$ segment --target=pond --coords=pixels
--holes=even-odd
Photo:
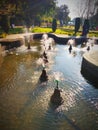
[[[80,45],[74,47],[74,51],[70,54],[68,50],[68,45],[63,45],[55,44],[54,49],[47,52],[48,54],[49,62],[46,66],[46,69],[49,79],[47,84],[39,84],[39,78],[41,74],[42,68],[39,59],[41,54],[41,50],[40,41],[35,40],[32,44],[30,51],[24,45],[18,48],[13,52],[8,53],[5,57],[0,57],[0,96],[0,129],[3,130],[66,130],[98,130],[98,89],[94,87],[91,83],[84,78],[81,73],[81,65],[83,53],[87,50],[85,48],[81,48]],[[59,79],[59,87],[63,91],[61,93],[64,103],[57,107],[52,106],[50,102],[50,98],[53,93],[55,86],[56,86],[55,79],[58,75]]]

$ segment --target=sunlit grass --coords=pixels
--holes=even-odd
[[[5,32],[4,33],[2,29],[0,29],[0,38],[3,38],[7,36],[5,35],[11,34],[18,34],[23,33],[23,27],[20,28],[20,27],[16,28],[12,28],[14,29],[10,28],[9,31],[9,33],[7,34]]]
[[[62,28],[57,28],[55,32],[55,34],[62,34],[70,36],[73,36],[74,34],[74,26],[69,27],[71,26],[67,26]],[[35,27],[31,29],[31,32],[36,33],[52,33],[52,29],[50,28],[36,27]],[[91,37],[98,37],[98,31],[89,31],[88,36]],[[77,32],[76,36],[81,36],[82,33],[82,29],[81,29]]]
[[[60,34],[70,36],[74,36],[74,26],[67,26],[63,27],[58,27],[54,33],[55,34]],[[52,30],[52,28],[50,27],[35,27],[28,29],[31,31],[29,32],[36,33],[53,33]],[[17,27],[13,29],[10,29],[9,34],[17,34],[24,33],[24,27]],[[98,37],[98,31],[89,31],[88,37]],[[3,32],[2,31],[1,29],[0,31],[0,36],[1,38],[6,36],[7,35]],[[81,36],[82,32],[82,28],[79,28],[81,29],[77,32],[76,36]]]
[[[15,29],[10,29],[9,33],[11,34],[15,34],[22,33],[23,32],[23,28],[13,28]]]
[[[47,28],[43,27],[45,28],[39,27],[35,27],[31,29],[31,32],[34,33],[51,33],[52,31],[52,29],[51,28]]]

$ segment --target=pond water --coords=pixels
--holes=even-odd
[[[53,50],[48,52],[49,62],[46,66],[46,70],[49,78],[48,84],[39,84],[39,77],[43,68],[40,64],[39,58],[41,54],[41,49],[39,41],[34,41],[30,50],[27,50],[27,47],[23,46],[17,49],[16,51],[8,53],[5,57],[0,57],[0,96],[0,130],[98,130],[98,89],[93,86],[90,82],[85,79],[80,72],[83,53],[85,52],[85,48],[80,48],[80,46],[74,47],[74,51],[71,55],[68,50],[68,45],[60,45],[56,44]],[[62,93],[61,93],[64,103],[57,107],[53,106],[50,102],[50,98],[53,93],[55,86],[56,86],[55,79],[58,75],[59,79],[59,88],[62,89]]]

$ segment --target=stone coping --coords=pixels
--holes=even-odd
[[[34,34],[30,33],[24,33],[22,34],[12,34],[8,35],[4,38],[0,38],[0,40],[1,44],[3,42],[9,42],[20,41],[23,45],[25,42],[25,38],[26,36],[30,36]]]
[[[67,43],[69,39],[75,39],[77,44],[82,44],[83,42],[87,42],[87,39],[90,39],[87,37],[88,38],[84,37],[80,36],[81,37],[77,36],[79,37],[73,36],[69,36],[62,34],[47,33],[45,33],[49,35],[47,36],[54,38],[54,40],[58,43],[62,44],[66,44]],[[13,42],[18,40],[22,42],[23,44],[25,41],[25,37],[27,36],[31,36],[36,39],[37,38],[41,38],[44,33],[23,33],[19,34],[12,34],[8,35],[4,38],[0,38],[0,42]],[[96,38],[96,39],[98,43],[98,38]]]
[[[95,50],[88,52],[83,55],[84,58],[89,62],[93,64],[98,67],[98,50]]]

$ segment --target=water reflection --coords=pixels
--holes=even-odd
[[[48,51],[47,53],[49,60],[49,64],[45,65],[49,79],[47,85],[43,85],[39,83],[39,77],[43,68],[42,63],[39,62],[40,55],[43,53],[43,49],[41,50],[40,42],[32,43],[31,49],[28,52],[27,47],[23,46],[11,54],[9,54],[2,58],[0,69],[0,129],[5,130],[41,130],[45,129],[50,130],[59,130],[63,129],[76,130],[85,130],[92,129],[97,130],[98,126],[98,89],[96,89],[90,84],[86,80],[81,74],[80,72],[82,57],[82,51],[84,54],[87,48],[80,48],[80,46],[72,48],[77,53],[73,57],[73,53],[69,54],[68,49],[68,45],[64,46],[65,45],[56,45],[54,50]],[[53,93],[55,86],[55,79],[59,79],[59,86],[62,91],[62,96],[64,103],[58,107],[52,106],[51,107],[50,98]]]

